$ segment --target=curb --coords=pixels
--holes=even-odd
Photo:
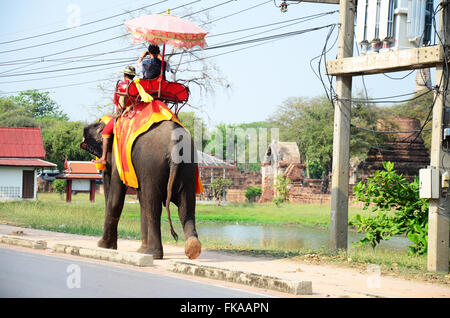
[[[242,284],[254,287],[279,291],[296,295],[312,295],[312,281],[298,281],[263,275],[247,272],[239,271],[235,271],[227,269],[201,265],[190,263],[174,261],[169,261],[168,263],[167,270],[178,273],[225,281]]]
[[[115,250],[100,248],[90,248],[56,243],[53,247],[53,252],[62,253],[84,257],[107,261],[137,266],[141,267],[152,266],[153,264],[153,256],[148,254],[142,254],[134,252],[119,251]]]
[[[0,235],[0,243],[1,243],[25,247],[36,249],[46,249],[47,247],[47,242],[42,240],[26,238],[16,236],[6,235]]]

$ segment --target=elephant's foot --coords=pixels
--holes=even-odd
[[[117,240],[108,240],[110,241],[104,240],[103,238],[99,240],[97,244],[98,247],[109,249],[117,249]]]
[[[151,254],[153,257],[153,259],[163,259],[163,251],[161,250],[157,250],[147,247],[141,246],[137,251],[138,253],[147,254]]]
[[[185,247],[185,252],[186,256],[190,259],[196,259],[201,253],[201,244],[197,237],[193,236],[190,236],[186,242]]]
[[[141,247],[135,252],[139,253],[146,254],[144,253],[146,249],[147,249],[149,248],[145,245],[141,245]]]

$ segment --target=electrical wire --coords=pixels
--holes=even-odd
[[[169,0],[163,0],[158,2],[135,9],[131,10],[118,14],[110,16],[93,21],[81,24],[77,27],[82,27],[104,21],[114,18],[137,11],[141,10],[146,9],[155,5],[160,4],[164,2],[167,2]],[[40,37],[54,34],[74,29],[71,27],[61,29],[57,30],[36,35],[26,37],[8,41],[0,42],[0,45],[17,42],[26,40],[31,39],[39,38]],[[120,25],[116,25],[111,27],[109,28],[111,28],[119,26]],[[20,48],[22,49],[18,49],[16,50],[21,50],[26,48]],[[198,0],[194,2],[197,2],[201,0]],[[82,36],[84,35],[79,35]]]
[[[414,94],[412,93],[380,98],[373,98],[369,99],[367,95],[367,89],[365,88],[366,94],[366,99],[359,99],[353,98],[344,100],[354,102],[384,103],[385,102],[396,103],[410,101],[421,97],[437,89],[438,93],[435,97],[429,111],[428,115],[420,129],[412,132],[416,134],[415,138],[410,143],[408,147],[411,147],[423,131],[429,131],[425,127],[430,120],[433,107],[440,92],[447,92],[448,80],[442,88],[442,77],[439,85],[433,89],[430,89],[424,93],[415,96],[414,98],[405,100],[384,100],[387,98],[399,97]],[[311,69],[321,82],[327,96],[334,108],[334,101],[340,99],[335,96],[332,79],[328,76],[330,86],[328,88],[324,81],[321,72],[321,62],[326,60],[326,55],[329,51],[327,49],[329,38],[329,36],[327,36],[324,46],[320,55],[310,60]],[[435,32],[435,36],[437,36],[441,44],[443,44],[442,39],[436,31],[436,24],[435,15],[443,8],[439,8],[433,12],[433,24]],[[312,62],[319,57],[318,68],[317,73],[312,66]],[[351,124],[352,127],[357,127],[373,133],[379,132],[373,129],[364,128]],[[448,67],[447,54],[444,54],[445,63],[444,63],[447,73],[448,71]],[[385,151],[387,150],[380,148],[377,143],[377,147],[371,145],[369,147]],[[413,70],[401,78],[398,79],[403,79],[412,74],[414,70]],[[389,133],[399,133],[402,131],[389,131]],[[389,78],[392,77],[382,74]],[[445,96],[442,97],[445,101]],[[325,70],[326,68],[326,61],[325,63]],[[396,80],[397,78],[391,78]],[[363,83],[364,87],[366,83]],[[335,45],[335,42],[332,47]]]
[[[237,0],[228,0],[228,1],[220,3],[210,7],[200,10],[196,12],[185,15],[180,18],[186,18],[196,14],[204,12],[218,7],[229,3]]]
[[[195,49],[191,52],[204,51],[225,48],[238,45],[243,45],[280,38],[288,37],[303,34],[309,32],[315,31],[332,26],[333,24],[327,25],[300,30],[283,33],[259,38],[242,41],[235,42],[231,43],[219,44],[214,46],[210,46],[203,49]],[[23,73],[0,75],[0,77],[9,77],[24,76],[56,72],[85,68],[89,68],[108,65],[117,64],[121,62],[112,62],[108,63],[84,66],[68,68],[34,72]],[[181,54],[179,53],[174,53],[174,55]],[[128,61],[132,61],[131,59]]]
[[[73,51],[100,44],[117,39],[123,37],[128,36],[128,34],[123,34],[118,36],[100,41],[77,47],[62,51],[54,53],[41,56],[28,58],[13,60],[8,61],[1,63],[4,64],[8,64],[8,63],[24,61],[37,60],[43,61],[48,57],[57,55],[69,52],[69,51]],[[177,10],[175,9],[181,8],[193,3],[200,1],[201,0],[196,0],[180,6],[174,8],[171,10]],[[103,30],[98,30],[94,32],[100,32]],[[164,12],[159,12],[162,13]]]
[[[332,24],[330,25],[326,25],[324,26],[311,28],[297,31],[284,33],[255,39],[228,44],[222,45],[215,47],[208,47],[209,50],[214,49],[234,46],[235,45],[239,45],[250,44],[260,42],[265,42],[261,44],[263,44],[272,41],[286,38],[292,36],[298,35],[322,29],[328,27],[332,27],[336,24]],[[14,94],[22,91],[14,91],[10,92],[0,92],[1,95]],[[45,88],[37,89],[40,90],[52,89],[56,88],[65,87],[63,84],[62,86]],[[111,63],[107,63],[99,65],[94,66],[117,64],[122,62],[113,62]],[[232,53],[239,50],[234,50],[232,51],[216,55],[217,56]],[[87,82],[83,83],[79,83],[75,85],[89,84],[93,82]],[[72,74],[73,75],[77,75],[82,74],[87,72],[80,72],[82,73]],[[95,67],[91,65],[85,67]],[[249,48],[254,46],[250,46],[243,49]],[[202,59],[211,58],[212,57],[207,57]],[[74,86],[74,84],[70,86]]]
[[[282,24],[287,23],[292,21],[305,20],[309,20],[313,18],[319,18],[326,15],[331,14],[338,12],[338,9],[333,11],[325,12],[321,13],[288,20],[279,22],[266,24],[230,31],[223,33],[206,36],[209,38],[242,32],[270,26]],[[112,51],[92,54],[86,55],[66,57],[65,58],[45,59],[44,62],[48,62],[61,61],[69,59],[83,58],[96,56],[116,53],[131,50],[135,50],[136,48],[134,45],[129,48],[121,49]],[[0,63],[0,66],[15,65],[20,65],[24,64],[29,65],[36,63],[34,62],[25,62],[21,60],[11,63]],[[10,70],[0,73],[0,74],[5,73],[12,70]],[[49,68],[47,66],[42,68]],[[70,62],[76,62],[75,60]]]
[[[269,0],[261,3],[247,8],[222,17],[204,23],[200,26],[204,26],[208,24],[211,24],[229,17],[234,16],[258,7],[268,3],[272,1],[273,0]]]

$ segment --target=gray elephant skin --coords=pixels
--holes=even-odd
[[[201,246],[197,233],[195,223],[195,196],[196,166],[194,155],[196,151],[192,139],[186,130],[173,121],[163,121],[152,125],[147,132],[142,134],[134,141],[131,157],[140,188],[136,188],[140,206],[141,234],[142,243],[137,252],[148,254],[152,254],[154,259],[163,259],[163,248],[161,238],[161,222],[162,206],[165,205],[167,211],[172,236],[177,240],[177,235],[174,230],[171,222],[169,205],[172,201],[178,208],[179,217],[184,232],[185,244],[185,254],[190,259],[196,259],[201,254]],[[113,155],[111,146],[107,155],[107,163],[103,176],[106,210],[102,237],[98,244],[100,248],[117,249],[117,227],[123,208],[127,187],[120,178]],[[105,125],[100,121],[89,125],[84,128],[84,137],[80,147],[98,157],[101,157],[101,133]],[[173,160],[173,151],[180,142],[185,145],[190,145],[190,149],[181,148],[180,155],[185,156],[191,154],[190,160]],[[188,151],[185,155],[182,151]]]

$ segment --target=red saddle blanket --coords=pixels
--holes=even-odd
[[[179,83],[166,81],[166,80],[158,78],[153,79],[140,79],[140,83],[144,90],[154,98],[162,99],[162,100],[175,103],[182,103],[187,101],[189,97],[189,89],[183,85]],[[133,81],[128,88],[128,93],[132,98],[136,98],[139,94],[138,89]],[[158,93],[160,83],[161,81],[161,93],[159,98]]]
[[[171,120],[183,126],[169,108],[161,100],[154,100],[150,103],[139,103],[133,109],[117,119],[114,128],[114,139],[113,143],[114,155],[120,178],[125,185],[135,188],[139,187],[138,181],[135,172],[131,158],[132,149],[134,142],[139,135],[148,131],[153,124],[166,120]],[[196,193],[201,193],[203,189],[197,166],[196,169]]]

